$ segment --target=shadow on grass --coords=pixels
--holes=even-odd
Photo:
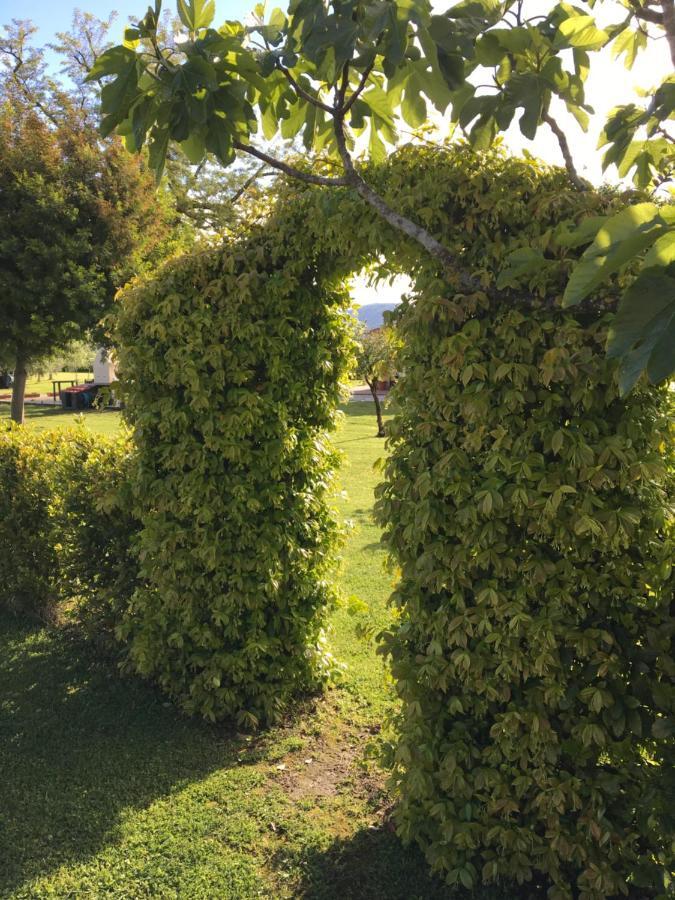
[[[121,679],[114,666],[96,659],[92,652],[64,633],[29,628],[3,616],[0,622],[0,897],[32,879],[49,873],[60,866],[88,859],[115,838],[121,813],[126,807],[143,808],[158,798],[221,767],[234,765],[238,741],[205,725],[182,718],[164,704],[162,698],[141,682]]]
[[[416,900],[515,900],[540,900],[548,894],[546,888],[511,885],[504,887],[495,886],[479,888],[469,891],[462,887],[449,887],[440,878],[430,875],[427,864],[420,850],[415,847],[404,847],[393,832],[381,827],[359,831],[349,839],[335,841],[325,852],[317,852],[303,859],[305,876],[295,895],[303,900]]]
[[[304,877],[295,895],[304,900],[415,900],[460,900],[460,896],[437,879],[430,876],[423,855],[416,848],[404,848],[394,833],[382,828],[372,828],[359,831],[349,839],[335,841],[326,851],[313,853],[303,860]]]

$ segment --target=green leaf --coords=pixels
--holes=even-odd
[[[604,30],[597,27],[592,16],[586,15],[576,15],[567,19],[560,24],[556,38],[556,46],[561,47],[567,46],[585,50],[597,50],[604,46],[609,39],[609,34]]]
[[[193,131],[188,138],[179,144],[182,150],[190,162],[195,165],[199,163],[203,160],[205,153],[205,148],[204,137],[197,131]]]
[[[103,53],[98,57],[86,76],[85,81],[88,82],[99,79],[106,76],[115,74],[119,75],[125,73],[136,60],[136,53],[131,49],[120,45],[111,48]]]
[[[592,242],[595,237],[602,226],[607,220],[607,216],[588,216],[582,220],[580,224],[572,230],[569,230],[567,223],[564,223],[556,229],[555,236],[555,242],[559,247],[574,248]]]
[[[625,354],[640,340],[645,340],[662,319],[664,312],[675,303],[675,279],[657,269],[644,270],[623,295],[619,304],[616,315],[610,327],[607,342],[607,357],[618,358]]]
[[[148,159],[150,167],[154,172],[157,182],[160,181],[164,168],[169,139],[169,129],[167,126],[160,128],[154,126],[151,131],[149,146],[149,155]]]
[[[675,372],[675,301],[671,306],[671,316],[666,325],[660,327],[661,335],[655,343],[649,357],[647,368],[647,373],[651,382],[656,384],[671,378]]]
[[[374,112],[383,119],[393,120],[393,111],[391,99],[385,91],[379,86],[375,86],[362,94],[361,98],[366,105]]]
[[[459,878],[463,886],[468,889],[472,889],[474,882],[471,873],[467,868],[462,868],[459,873]]]
[[[421,126],[426,121],[427,115],[427,107],[423,96],[421,96],[421,86],[419,81],[413,72],[407,81],[401,107],[403,117],[407,124],[414,128]]]
[[[281,120],[281,134],[284,139],[292,139],[298,133],[305,122],[306,118],[307,106],[306,102],[300,100],[288,107],[289,111],[288,117]]]
[[[574,268],[563,297],[563,305],[567,307],[578,304],[613,273],[644,251],[669,229],[660,215],[658,207],[652,203],[642,203],[627,208],[607,220],[599,230],[593,243],[585,252],[580,261]]]
[[[620,359],[619,386],[622,396],[629,392],[645,369],[652,383],[657,383],[669,377],[675,368],[675,279],[667,275],[663,270],[654,268],[643,271],[623,296],[608,335],[607,357]]]
[[[660,266],[664,267],[675,261],[675,230],[671,230],[656,240],[646,255],[643,264],[644,269],[648,269],[655,266]]]
[[[537,75],[532,73],[514,75],[509,79],[505,93],[505,98],[512,107],[522,107],[524,111],[520,119],[520,130],[530,140],[534,138],[544,110],[549,89],[545,81]]]
[[[371,119],[369,142],[369,151],[371,159],[376,162],[380,162],[386,158],[386,148],[378,133],[375,121]]]
[[[207,28],[213,20],[215,13],[215,0],[177,0],[177,10],[182,23],[191,32],[195,32],[199,30]]]
[[[566,107],[569,113],[572,114],[584,132],[588,130],[590,118],[586,110],[577,104],[568,102],[565,103]]]
[[[225,119],[217,116],[214,116],[209,123],[208,149],[212,150],[220,161],[226,166],[230,165],[234,161],[235,155],[234,149],[232,145],[232,133]]]
[[[624,63],[626,69],[632,69],[639,50],[644,49],[647,44],[647,35],[641,28],[636,31],[626,28],[615,40],[612,47],[612,56],[618,59],[621,55],[625,55]]]
[[[524,276],[529,275],[541,268],[546,262],[542,253],[531,248],[521,248],[509,254],[506,258],[507,267],[500,272],[497,281],[497,288],[502,289],[509,287],[517,287]]]
[[[118,75],[114,80],[104,85],[101,91],[101,99],[100,108],[104,117],[99,128],[100,133],[105,137],[130,116],[130,107],[138,97],[138,68],[135,54],[134,57]],[[132,132],[131,125],[128,132]]]

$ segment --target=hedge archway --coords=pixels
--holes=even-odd
[[[644,387],[622,402],[602,350],[609,306],[601,301],[570,314],[557,306],[575,253],[555,229],[612,208],[611,192],[576,192],[562,172],[493,154],[476,156],[463,147],[405,148],[368,175],[373,185],[401,212],[425,222],[487,287],[504,289],[497,303],[482,293],[459,297],[450,275],[382,223],[350,192],[286,186],[268,220],[220,249],[173,263],[156,282],[128,291],[120,315],[121,364],[137,446],[136,494],[142,586],[118,628],[134,668],[154,678],[189,711],[253,725],[276,717],[289,697],[320,679],[330,663],[320,631],[331,596],[329,565],[337,534],[328,494],[335,461],[328,439],[349,357],[344,278],[369,263],[411,276],[415,287],[400,316],[406,347],[386,482],[380,491],[379,516],[402,573],[394,599],[400,616],[385,641],[403,704],[390,759],[399,795],[398,824],[401,835],[417,841],[451,884],[533,880],[554,897],[606,897],[630,889],[653,891],[666,864],[667,815],[656,763],[664,762],[673,694],[668,682],[668,527],[664,513],[671,477],[663,459],[668,391]],[[546,262],[531,272],[524,263],[534,249]]]

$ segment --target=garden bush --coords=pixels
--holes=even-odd
[[[332,474],[338,459],[328,440],[352,350],[345,320],[345,291],[318,291],[315,249],[303,240],[304,219],[296,214],[296,236],[263,230],[225,248],[175,262],[155,281],[132,289],[123,300],[119,321],[119,358],[122,383],[137,450],[135,498],[142,525],[139,541],[141,583],[119,628],[133,669],[156,680],[186,711],[214,719],[235,715],[238,723],[251,728],[277,717],[292,694],[318,685],[331,663],[323,645],[323,623],[333,595],[327,577],[338,533],[335,514],[330,505]]]
[[[154,678],[187,710],[213,719],[234,714],[244,726],[275,718],[292,692],[314,684],[321,669],[320,630],[331,593],[325,579],[337,531],[327,498],[334,460],[327,439],[349,350],[343,322],[343,278],[369,262],[382,274],[408,272],[415,286],[397,318],[404,346],[386,477],[377,508],[401,577],[393,599],[398,620],[382,639],[403,704],[391,752],[399,834],[418,843],[449,883],[469,888],[482,882],[522,882],[534,895],[588,900],[615,895],[654,896],[668,862],[668,840],[673,830],[666,783],[672,704],[670,534],[666,512],[672,487],[666,390],[641,386],[626,401],[618,398],[615,368],[604,357],[604,342],[624,272],[587,306],[563,312],[559,300],[582,241],[569,236],[583,219],[617,208],[612,191],[575,190],[561,171],[460,147],[403,149],[367,175],[394,208],[425,223],[486,289],[462,294],[459,273],[444,270],[370,215],[354,192],[285,187],[267,221],[224,248],[171,265],[157,281],[126,292],[119,327],[121,366],[136,443],[135,501],[142,528],[138,536],[139,584],[118,628],[135,669]]]
[[[84,630],[85,636],[110,650],[116,649],[115,631],[137,583],[138,567],[135,545],[139,524],[133,512],[133,456],[131,443],[127,435],[117,438],[106,438],[88,433],[82,428],[69,431],[58,460],[59,529],[61,534],[61,595],[66,598],[77,598],[72,613]]]
[[[68,600],[70,610],[86,623],[90,633],[112,635],[120,610],[135,583],[136,573],[132,544],[138,527],[131,510],[130,445],[126,438],[116,440],[93,435],[82,426],[40,433],[11,423],[0,426],[0,541],[4,551],[0,556],[0,606],[14,613],[54,619],[60,603]]]
[[[0,431],[0,607],[12,613],[46,618],[51,617],[58,594],[57,583],[58,562],[57,551],[58,537],[54,522],[55,516],[53,489],[54,475],[50,462],[58,451],[61,439],[58,434],[35,434],[13,424],[1,423]]]
[[[427,276],[397,314],[403,376],[394,394],[400,411],[391,425],[384,485],[379,489],[378,515],[401,576],[393,597],[396,624],[381,637],[402,703],[388,759],[398,800],[395,816],[400,836],[420,843],[432,865],[451,884],[468,888],[491,882],[527,884],[534,895],[556,898],[652,897],[662,892],[672,860],[673,619],[672,530],[673,447],[668,418],[673,392],[642,384],[625,400],[618,396],[615,365],[603,355],[612,306],[611,296],[571,315],[558,305],[572,253],[555,233],[556,220],[590,199],[573,200],[548,177],[514,184],[506,162],[480,172],[481,191],[468,192],[476,173],[468,170],[466,188],[447,201],[465,227],[467,269],[483,272],[486,289],[504,285],[503,296],[455,295],[442,277]],[[543,265],[514,269],[533,252],[540,253]]]

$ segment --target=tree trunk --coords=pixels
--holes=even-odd
[[[24,424],[24,400],[27,378],[27,373],[26,366],[27,362],[22,353],[18,350],[15,364],[14,379],[12,387],[11,416],[12,420],[20,424]]]
[[[377,381],[369,382],[371,381],[365,380],[371,392],[375,405],[376,415],[378,426],[378,430],[377,437],[386,437],[384,423],[382,417],[381,404],[377,392]]]

